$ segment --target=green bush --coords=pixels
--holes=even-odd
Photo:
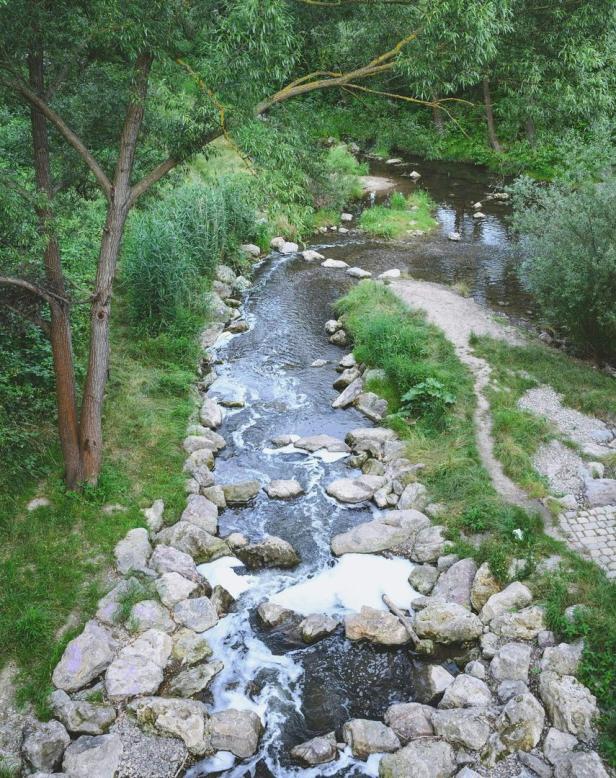
[[[514,224],[519,235],[523,260],[520,265],[520,275],[537,302],[542,314],[553,327],[561,332],[583,351],[599,358],[613,358],[616,354],[616,221],[616,178],[612,177],[600,183],[587,183],[574,186],[561,182],[543,188],[527,179],[520,179],[513,188],[515,209]]]

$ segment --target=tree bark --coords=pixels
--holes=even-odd
[[[46,118],[33,104],[30,111],[33,147],[34,166],[37,188],[47,199],[46,205],[36,207],[37,214],[46,242],[44,253],[44,263],[48,288],[56,297],[49,297],[50,317],[49,334],[52,350],[56,389],[58,430],[65,470],[64,477],[69,488],[75,488],[81,480],[82,466],[80,450],[73,351],[69,306],[67,302],[58,241],[51,228],[52,212],[50,202],[53,196],[53,187],[51,177],[49,147]],[[30,86],[36,94],[44,93],[44,73],[43,54],[40,48],[32,51],[28,59]]]
[[[486,76],[483,80],[483,93],[489,141],[492,148],[499,153],[502,153],[502,149],[496,133],[495,122],[493,112],[489,80]]]
[[[527,139],[531,145],[535,146],[536,138],[536,131],[534,122],[532,118],[528,117],[526,121],[526,133]]]
[[[432,110],[434,127],[439,135],[443,135],[445,130],[443,114],[440,108],[433,106]],[[436,97],[432,99],[436,102]]]

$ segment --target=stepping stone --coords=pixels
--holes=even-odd
[[[272,499],[290,499],[301,495],[304,491],[299,482],[294,479],[285,480],[280,479],[278,480],[272,480],[265,488],[267,495]]]
[[[342,440],[326,434],[322,434],[307,437],[297,438],[294,443],[295,447],[313,453],[321,449],[325,449],[330,452],[342,452],[346,453],[350,451],[349,447]]]
[[[322,267],[333,269],[345,269],[349,267],[348,263],[342,260],[338,260],[330,258],[321,263]]]
[[[316,251],[311,249],[301,251],[301,255],[304,260],[310,262],[324,259],[323,255]]]
[[[401,276],[401,271],[398,269],[392,269],[379,274],[378,279],[382,280],[393,279],[399,279]]]
[[[330,496],[344,503],[357,504],[371,499],[375,490],[370,486],[356,479],[337,479],[326,487],[326,493]]]
[[[351,267],[345,272],[352,277],[361,279],[368,278],[372,276],[371,272],[358,267]]]

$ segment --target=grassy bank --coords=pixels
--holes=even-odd
[[[363,211],[360,217],[359,224],[362,229],[369,234],[379,237],[394,239],[403,239],[419,232],[428,232],[438,224],[431,214],[435,205],[426,192],[419,191],[406,197],[397,191],[392,195],[388,204],[375,206]]]
[[[447,506],[439,522],[445,523],[458,553],[488,562],[502,583],[510,579],[510,571],[515,578],[528,580],[538,599],[545,604],[548,626],[568,641],[583,637],[585,645],[579,676],[597,697],[603,711],[600,749],[611,764],[616,765],[616,671],[613,660],[616,650],[616,587],[595,564],[586,561],[544,533],[541,519],[501,502],[477,454],[472,417],[475,403],[471,377],[440,330],[427,323],[421,313],[407,309],[385,286],[364,280],[339,302],[338,309],[353,340],[357,360],[384,371],[384,377],[371,381],[368,387],[388,400],[390,413],[385,422],[404,436],[411,461],[426,463],[419,479],[428,487],[432,499]],[[552,381],[568,402],[579,386],[574,407],[612,413],[614,396],[607,378],[562,355],[540,348],[517,349],[484,339],[476,346],[483,356],[490,357],[499,381],[519,370],[534,370],[538,381]],[[514,426],[517,436],[512,440],[523,449],[519,436],[533,437],[526,428],[526,419],[518,418]],[[572,605],[581,605],[572,621],[565,618],[565,610]],[[548,557],[555,557],[556,567],[543,563]],[[537,440],[545,431],[539,430],[533,434]],[[510,566],[513,560],[521,560],[513,570]]]

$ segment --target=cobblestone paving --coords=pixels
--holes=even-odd
[[[568,511],[560,516],[560,525],[571,546],[578,551],[591,559],[605,570],[609,578],[616,579],[616,506],[607,506],[586,510]]]

